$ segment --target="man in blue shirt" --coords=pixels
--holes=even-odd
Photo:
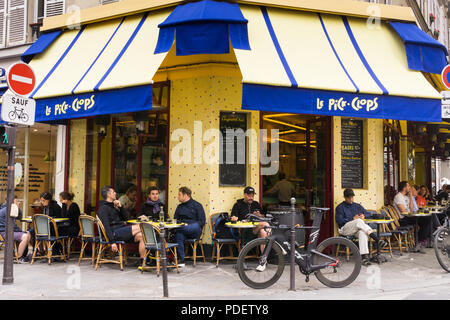
[[[30,232],[23,232],[17,225],[14,221],[13,237],[14,241],[18,242],[19,244],[17,252],[19,258],[17,263],[24,263],[28,262],[27,254],[28,250],[28,245],[31,239],[31,235]],[[0,235],[6,240],[6,226],[7,206],[5,201],[0,207]],[[16,196],[13,203],[19,206],[19,202]],[[19,208],[19,217],[22,214]]]
[[[358,237],[359,250],[362,257],[362,264],[366,266],[370,265],[369,257],[368,238],[370,237],[379,243],[380,247],[386,246],[388,244],[383,240],[379,240],[371,227],[364,222],[365,217],[370,217],[370,213],[365,210],[360,204],[354,203],[354,197],[355,195],[352,189],[344,189],[344,197],[345,201],[338,205],[335,212],[336,221],[338,225],[340,234],[346,236],[354,236]]]
[[[185,255],[184,244],[185,239],[197,239],[201,236],[203,227],[206,221],[205,213],[202,205],[191,198],[192,191],[186,187],[180,187],[178,194],[178,199],[180,203],[177,207],[174,215],[174,219],[184,222],[184,226],[176,230],[175,238],[178,245],[177,252],[179,257],[178,262],[179,267],[185,267],[184,259]]]

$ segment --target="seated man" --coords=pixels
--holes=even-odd
[[[399,191],[394,198],[394,206],[399,214],[400,216],[399,222],[400,226],[415,225],[416,221],[416,217],[411,217],[405,216],[409,213],[417,212],[418,208],[414,197],[416,190],[410,187],[409,183],[406,181],[401,181],[398,186]],[[422,246],[429,235],[430,226],[431,220],[425,217],[423,218],[419,218],[418,223],[419,226],[418,239]]]
[[[261,207],[259,203],[254,200],[255,190],[251,187],[246,187],[244,190],[243,198],[237,200],[232,209],[231,214],[231,221],[239,221],[247,220],[246,216],[249,214],[254,214],[258,216],[265,217],[261,212]],[[260,222],[256,227],[252,229],[252,233],[249,232],[249,229],[244,229],[242,232],[242,236],[244,244],[249,241],[257,237],[264,238],[268,236],[268,232],[263,228],[269,225],[268,222]]]
[[[18,250],[17,254],[19,258],[17,263],[25,263],[29,261],[26,256],[28,249],[28,245],[31,239],[31,235],[30,232],[23,232],[14,221],[14,232],[13,230],[14,237],[14,241],[19,242]],[[6,242],[6,224],[7,206],[5,202],[0,208],[0,234]],[[19,202],[16,196],[13,202],[19,207]],[[19,210],[19,216],[21,216],[21,212]]]
[[[141,232],[138,224],[126,226],[126,222],[127,216],[126,212],[119,201],[116,198],[116,193],[112,187],[106,186],[101,189],[101,195],[106,200],[100,201],[97,214],[104,227],[106,235],[110,241],[139,242],[140,263],[137,265],[142,265],[142,261],[145,256],[145,246]],[[113,252],[118,252],[118,248],[116,244],[112,244],[111,247]]]
[[[139,213],[137,217],[144,221],[148,219],[155,221],[159,221],[159,214],[162,208],[164,212],[164,220],[167,221],[169,217],[168,215],[167,208],[161,201],[159,198],[159,189],[156,186],[150,187],[148,197],[146,201],[142,204]]]
[[[177,251],[178,257],[178,267],[185,267],[184,257],[185,259],[184,239],[193,239],[201,237],[203,227],[206,221],[205,213],[202,205],[198,202],[191,198],[192,193],[190,189],[186,187],[181,187],[178,191],[178,199],[180,203],[177,207],[173,218],[186,224],[183,227],[176,229],[175,239],[178,245]]]
[[[367,266],[371,264],[368,256],[369,252],[368,243],[368,237],[370,237],[376,241],[377,241],[380,247],[384,247],[388,244],[383,240],[379,240],[375,233],[375,231],[367,224],[362,220],[366,217],[369,218],[371,214],[365,210],[360,204],[354,203],[354,193],[352,189],[344,189],[344,201],[337,206],[335,213],[336,219],[339,229],[339,234],[346,236],[357,236],[358,238],[359,249],[362,257],[362,265]]]

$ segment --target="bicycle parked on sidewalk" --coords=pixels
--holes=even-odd
[[[329,287],[340,288],[350,285],[358,277],[361,267],[361,257],[358,247],[351,241],[342,237],[332,237],[324,240],[317,246],[319,232],[323,215],[328,209],[310,207],[311,212],[314,216],[313,226],[296,226],[296,229],[311,229],[308,245],[304,246],[296,241],[295,246],[295,262],[299,266],[300,272],[306,276],[306,282],[310,281],[309,276],[313,273],[320,282]],[[269,237],[252,240],[244,246],[239,255],[237,262],[237,269],[240,279],[248,286],[257,289],[265,289],[278,281],[285,269],[285,257],[290,257],[290,226],[278,225],[270,215],[262,218],[251,214],[247,216],[249,221],[256,222],[269,221],[271,231]]]
[[[448,272],[450,272],[450,222],[449,213],[447,210],[447,215],[443,224],[434,234],[434,248],[437,259],[442,268]]]

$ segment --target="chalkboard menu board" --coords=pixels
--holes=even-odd
[[[341,174],[342,188],[363,188],[363,120],[343,119],[342,117],[341,122]]]
[[[246,151],[246,140],[245,133],[247,129],[247,113],[225,112],[220,112],[220,129],[222,137],[220,154],[219,177],[219,186],[246,186],[246,164],[247,160]]]

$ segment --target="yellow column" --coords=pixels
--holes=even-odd
[[[74,120],[70,121],[70,143],[69,150],[70,154],[69,175],[68,187],[70,192],[74,193],[75,200],[82,211],[84,207],[85,175],[86,157],[86,133],[87,119],[81,119],[79,120]]]

